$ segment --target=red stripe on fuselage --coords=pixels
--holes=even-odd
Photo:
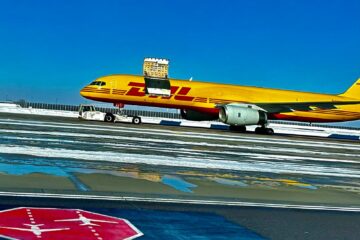
[[[127,85],[132,87],[130,89],[126,94],[128,96],[133,96],[142,97],[146,96],[145,91],[144,92],[145,84],[143,83],[131,82]],[[186,96],[189,92],[192,89],[188,87],[181,87],[179,91],[174,97],[175,100],[184,101],[194,101],[192,100],[196,97]],[[176,92],[179,88],[178,86],[174,86],[170,88],[171,92],[171,96],[167,97],[162,97],[162,99],[170,99]],[[151,98],[156,98],[159,96],[148,96]]]
[[[182,87],[178,93],[179,94],[174,97],[175,100],[184,101],[191,101],[195,98],[194,97],[186,96],[178,96],[181,95],[187,95],[191,89],[192,88],[186,87]]]
[[[145,83],[131,82],[129,82],[128,86],[139,87],[145,87]]]

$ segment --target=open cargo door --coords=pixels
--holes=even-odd
[[[168,75],[169,60],[165,59],[149,58],[145,58],[143,66],[143,72],[145,83],[145,91],[146,95],[155,96],[165,96],[169,97],[171,93],[170,88],[171,87]]]

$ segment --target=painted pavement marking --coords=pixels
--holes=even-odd
[[[134,239],[143,235],[143,233],[125,219],[100,214],[77,209],[40,208],[31,208],[19,207],[0,211],[0,236],[9,239],[33,239],[52,240],[89,239],[104,240],[108,239],[121,240],[127,240]],[[30,224],[27,223],[29,219],[33,219]],[[35,215],[37,216],[37,221],[33,220]]]

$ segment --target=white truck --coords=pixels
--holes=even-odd
[[[99,111],[95,110],[95,106],[86,104],[81,104],[79,107],[79,113],[78,118],[84,120],[96,121],[115,122],[127,122],[135,124],[140,124],[141,122],[141,117],[137,116],[131,116],[122,114],[121,110],[118,114],[108,113],[110,112],[106,113]]]

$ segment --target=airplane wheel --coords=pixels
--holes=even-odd
[[[104,121],[107,122],[114,122],[115,118],[115,116],[111,113],[106,113],[105,118],[104,116]]]
[[[137,125],[141,123],[141,118],[137,116],[135,116],[134,118],[133,116],[132,123]]]
[[[246,126],[238,126],[230,125],[229,128],[229,130],[239,132],[246,132]]]
[[[273,135],[274,134],[274,130],[271,128],[266,128],[265,131],[266,134],[269,135]]]
[[[255,133],[258,134],[272,135],[274,134],[274,130],[271,128],[258,127],[255,129]]]
[[[255,133],[258,134],[263,134],[263,129],[265,128],[260,127],[256,127],[255,129]]]

